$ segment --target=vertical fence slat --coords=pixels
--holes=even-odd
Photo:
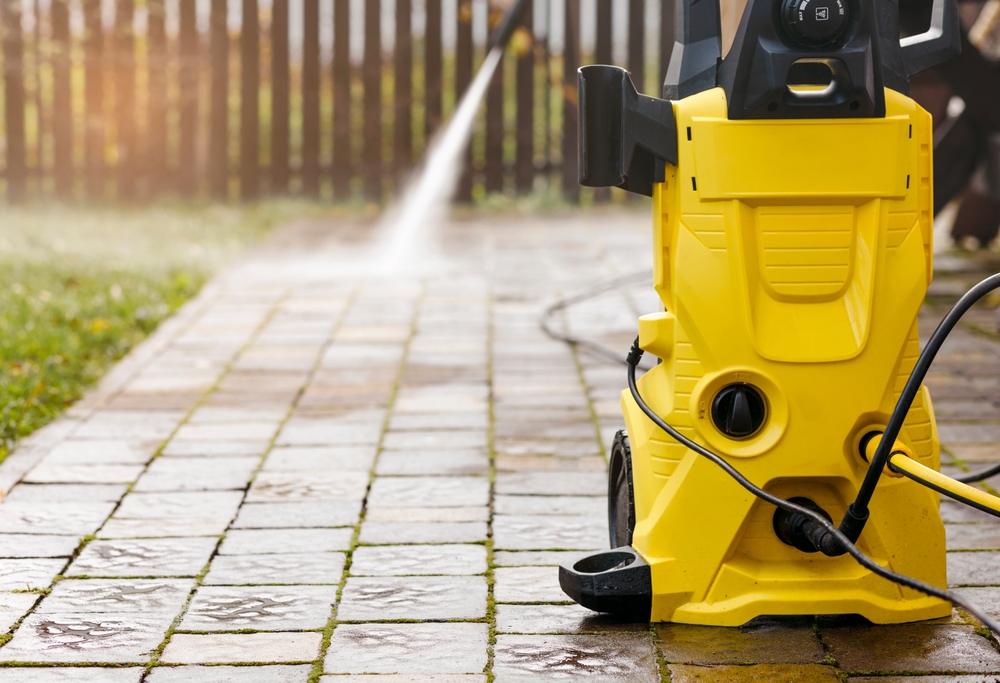
[[[598,64],[612,64],[612,0],[597,0],[596,11],[596,38],[594,62]],[[594,189],[594,198],[598,201],[607,201],[610,197],[610,188],[603,187]]]
[[[489,85],[486,98],[486,125],[485,188],[487,192],[502,192],[504,183],[504,166],[503,153],[504,131],[503,111],[504,107],[503,72],[503,60],[501,59]],[[490,34],[503,15],[500,8],[491,3],[488,15],[488,26]]]
[[[270,32],[271,52],[271,98],[270,189],[272,194],[282,194],[287,191],[289,178],[290,78],[289,45],[289,7],[288,0],[274,0]],[[306,28],[308,32],[308,15]]]
[[[319,156],[320,134],[320,61],[319,38],[319,0],[304,0],[304,30],[302,80],[302,121],[303,129],[302,168],[303,190],[305,195],[315,197],[319,195]]]
[[[72,195],[73,178],[74,174],[72,152],[72,109],[69,11],[68,0],[52,0],[50,15],[52,34],[52,69],[53,79],[52,110],[55,188],[56,194],[60,199],[70,199]]]
[[[100,200],[104,197],[104,29],[101,25],[101,0],[83,0],[84,39],[83,43],[85,92],[84,97],[84,120],[86,127],[85,151],[87,174],[87,197],[93,200]]]
[[[209,187],[211,195],[217,199],[226,199],[228,195],[228,102],[230,41],[227,26],[227,0],[211,0],[210,19],[210,63],[211,75],[208,165]]]
[[[525,193],[532,191],[534,180],[534,91],[535,50],[533,30],[533,19],[534,9],[532,0],[529,0],[522,14],[521,38],[524,42],[517,47],[522,51],[518,54],[516,73],[516,134],[515,185],[518,192]]]
[[[1,0],[0,5],[0,15],[3,31],[3,59],[4,71],[6,154],[7,199],[12,203],[20,203],[25,199],[26,179],[25,155],[26,151],[25,130],[25,110],[23,71],[23,37],[21,25],[22,13],[20,0]]]
[[[579,201],[580,189],[577,174],[578,161],[577,156],[577,127],[578,123],[577,102],[577,70],[579,62],[579,5],[577,0],[565,0],[565,31],[563,65],[563,119],[562,142],[562,189],[564,197],[569,201]]]
[[[34,102],[36,110],[35,166],[37,174],[38,191],[41,195],[42,182],[44,139],[46,129],[42,95],[41,74],[43,58],[42,53],[42,39],[41,35],[42,13],[39,0],[33,0],[33,12],[35,20],[33,32],[33,57]]]
[[[334,8],[333,103],[333,138],[332,167],[334,198],[345,199],[350,195],[351,162],[350,111],[351,92],[350,43],[350,3],[334,1]]]
[[[429,140],[441,124],[442,116],[442,81],[443,67],[442,22],[441,0],[426,0],[426,25],[424,41],[425,49],[425,139]]]
[[[645,16],[645,0],[629,0],[628,47],[628,69],[632,75],[632,79],[637,90],[641,93],[645,92],[645,50],[644,46]]]
[[[661,5],[660,37],[659,52],[659,76],[657,97],[663,97],[662,91],[674,43],[674,0],[662,0]]]
[[[364,117],[363,144],[364,190],[367,200],[379,202],[382,197],[382,162],[381,111],[382,107],[381,58],[381,21],[380,0],[365,0],[364,32],[365,36],[363,70],[363,109]]]
[[[136,179],[135,148],[135,96],[136,82],[135,73],[134,0],[117,0],[115,11],[114,38],[115,88],[115,107],[117,163],[117,198],[121,201],[130,201],[135,197]]]
[[[544,3],[545,31],[543,35],[540,48],[543,70],[542,94],[543,98],[543,132],[543,162],[548,182],[551,186],[553,157],[552,132],[552,91],[554,78],[552,71],[552,59],[550,42],[553,19],[552,13],[553,3],[560,0],[539,0]]]
[[[154,197],[163,188],[168,171],[167,124],[168,91],[167,68],[167,49],[165,25],[165,0],[147,0],[148,16],[147,41],[148,45],[148,84],[149,90],[147,118],[148,128],[145,142],[146,146],[145,166],[149,181],[148,193]],[[100,40],[100,11],[99,0],[85,0],[94,6],[96,41]],[[97,125],[101,124],[101,110],[102,91],[96,90],[93,105]],[[102,154],[103,136],[98,140],[95,134],[94,147],[94,156]],[[100,88],[100,62],[98,61],[94,74],[96,88]],[[88,176],[90,165],[90,150],[88,141]],[[88,74],[88,90],[90,86],[90,78]],[[88,130],[90,125],[90,118],[88,114]],[[88,110],[92,106],[88,99]],[[185,172],[182,164],[180,171]],[[99,163],[95,157],[94,164]],[[99,42],[95,48],[99,50]]]
[[[245,200],[252,200],[258,198],[259,186],[259,21],[257,0],[242,0],[242,28],[240,38],[241,66],[240,137],[240,197]]]
[[[455,64],[455,96],[456,106],[472,81],[473,57],[472,4],[471,0],[459,0],[456,13],[457,21]],[[455,196],[456,201],[466,202],[471,201],[472,193],[473,175],[471,142],[464,155],[463,168],[458,181]]]
[[[401,187],[402,180],[412,161],[412,107],[413,103],[412,90],[412,57],[411,0],[396,0],[396,20],[394,86],[394,143],[393,162],[397,188]]]
[[[198,185],[198,167],[196,157],[197,127],[198,121],[199,70],[200,66],[195,0],[180,0],[180,13],[179,40],[180,62],[179,78],[181,98],[179,116],[179,163],[178,188],[181,196],[190,197],[196,193]]]

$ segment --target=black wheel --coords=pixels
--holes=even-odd
[[[611,548],[630,546],[635,523],[635,513],[631,458],[628,435],[622,430],[617,433],[613,442],[609,466],[608,517]]]

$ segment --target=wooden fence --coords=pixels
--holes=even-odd
[[[139,202],[166,195],[188,198],[245,199],[286,194],[382,202],[399,186],[470,81],[484,52],[484,38],[501,9],[485,0],[281,0],[259,5],[259,0],[0,0],[3,62],[3,178],[9,203],[38,199]],[[576,68],[580,63],[622,61],[645,91],[657,94],[672,44],[673,2],[654,0],[533,0],[491,85],[455,198],[465,201],[491,192],[526,193],[542,186],[560,189],[570,201],[580,198],[576,175]],[[383,44],[385,12],[395,12],[392,50]],[[586,55],[581,48],[581,21],[589,27]]]

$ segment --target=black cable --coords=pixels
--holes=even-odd
[[[551,318],[557,312],[565,309],[572,305],[594,298],[604,293],[630,284],[644,282],[650,278],[649,271],[641,271],[610,279],[597,284],[577,294],[560,300],[547,307],[543,312],[539,320],[540,328],[551,338],[575,346],[584,347],[596,354],[616,363],[628,364],[626,359],[616,352],[598,343],[585,339],[556,332],[551,326]]]
[[[960,476],[952,477],[957,481],[964,483],[976,483],[1000,473],[1000,463],[998,463],[982,470]]]
[[[960,596],[905,575],[897,573],[883,567],[860,551],[849,538],[823,516],[809,509],[768,493],[755,485],[719,455],[703,447],[679,433],[655,413],[643,400],[636,385],[635,373],[638,360],[642,357],[643,351],[639,348],[637,337],[630,351],[628,358],[628,382],[631,395],[645,415],[670,436],[683,445],[716,464],[745,489],[760,499],[784,510],[802,515],[820,527],[845,549],[861,566],[882,577],[898,584],[946,601],[965,609],[995,634],[1000,636],[1000,625],[975,604]]]
[[[970,308],[988,293],[1000,287],[1000,272],[986,278],[971,289],[957,302],[939,324],[922,351],[895,406],[854,502],[850,505],[840,526],[852,542],[857,540],[868,516],[868,507],[897,437],[926,374],[942,344],[960,319]]]

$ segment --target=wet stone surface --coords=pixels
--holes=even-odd
[[[476,619],[485,617],[487,589],[485,578],[457,576],[399,576],[395,577],[365,577],[349,578],[345,586],[337,614],[339,621],[377,621],[402,619],[417,620]]]
[[[246,629],[282,631],[320,629],[326,626],[336,595],[336,586],[306,586],[272,587],[261,586],[231,587],[204,586],[197,591],[179,627],[181,630],[200,631],[234,631]]]
[[[65,573],[70,576],[194,576],[199,574],[208,561],[218,542],[216,538],[166,538],[162,539],[112,540],[96,540],[87,545]]]
[[[604,635],[501,635],[497,637],[494,669],[498,683],[561,680],[580,678],[604,681],[617,681],[633,683],[646,683],[660,680],[654,649],[645,635]]]

